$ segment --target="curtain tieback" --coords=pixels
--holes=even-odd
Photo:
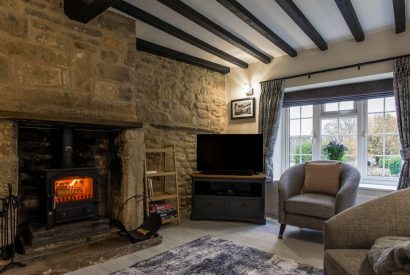
[[[401,158],[404,160],[410,160],[410,148],[407,148],[403,150],[400,150]]]

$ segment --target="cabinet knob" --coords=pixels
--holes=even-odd
[[[207,205],[208,207],[212,207],[213,205],[213,203],[212,202],[208,202]]]
[[[248,204],[247,203],[243,203],[242,206],[242,208],[248,208]]]

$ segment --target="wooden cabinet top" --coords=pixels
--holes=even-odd
[[[266,179],[266,177],[264,174],[248,175],[224,175],[208,174],[198,173],[195,173],[191,174],[192,179],[193,178],[206,178],[225,179],[244,179],[261,180],[261,181]]]

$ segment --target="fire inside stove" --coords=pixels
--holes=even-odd
[[[54,181],[55,193],[55,203],[64,203],[78,201],[88,200],[93,198],[93,178],[85,176],[72,176],[68,177],[65,177]]]

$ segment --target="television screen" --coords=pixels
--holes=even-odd
[[[263,139],[261,134],[199,134],[197,137],[197,170],[200,171],[242,171],[263,172]]]

